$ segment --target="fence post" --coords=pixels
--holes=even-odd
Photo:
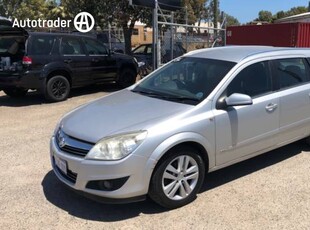
[[[153,42],[152,46],[153,62],[153,70],[157,69],[158,65],[157,49],[158,47],[158,0],[155,0],[155,6],[153,10]]]

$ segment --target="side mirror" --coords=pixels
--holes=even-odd
[[[252,105],[253,103],[252,98],[250,96],[243,94],[237,93],[235,93],[229,96],[230,97],[225,98],[225,100],[227,107],[232,106],[237,106]]]
[[[216,109],[220,110],[224,110],[232,106],[237,106],[252,105],[253,103],[252,99],[250,96],[243,94],[235,93],[227,97],[224,96],[219,99],[216,105]]]

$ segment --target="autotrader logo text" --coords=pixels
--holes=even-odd
[[[25,20],[22,20],[14,19],[13,23],[13,27],[28,28],[69,28],[72,24],[72,20],[66,20],[58,18],[55,20],[48,20],[44,19],[30,20],[29,18]],[[77,31],[84,33],[88,32],[92,30],[95,24],[95,22],[94,18],[90,13],[86,12],[81,12],[75,16],[73,25]]]

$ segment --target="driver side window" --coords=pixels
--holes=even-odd
[[[266,60],[265,62],[261,62],[253,64],[243,69],[232,81],[229,85],[226,90],[227,97],[234,93],[239,93],[248,95],[251,97],[256,97],[268,93],[272,91],[272,82],[271,77],[268,66],[268,62]]]

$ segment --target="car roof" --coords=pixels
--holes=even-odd
[[[55,32],[29,32],[30,35],[36,35],[51,36],[61,36],[65,37],[63,36],[79,37],[83,37],[92,38],[92,37],[86,34],[85,35],[83,34],[71,33],[67,33],[63,32],[65,33]]]
[[[303,51],[298,53],[304,53],[304,51],[308,51],[307,52],[310,57],[310,49],[302,48],[277,47],[267,46],[228,46],[224,47],[210,48],[192,51],[184,55],[187,56],[201,58],[215,59],[220,60],[228,61],[237,63],[247,58],[260,56],[262,57],[266,56],[270,56],[274,54],[290,54],[294,52]]]

